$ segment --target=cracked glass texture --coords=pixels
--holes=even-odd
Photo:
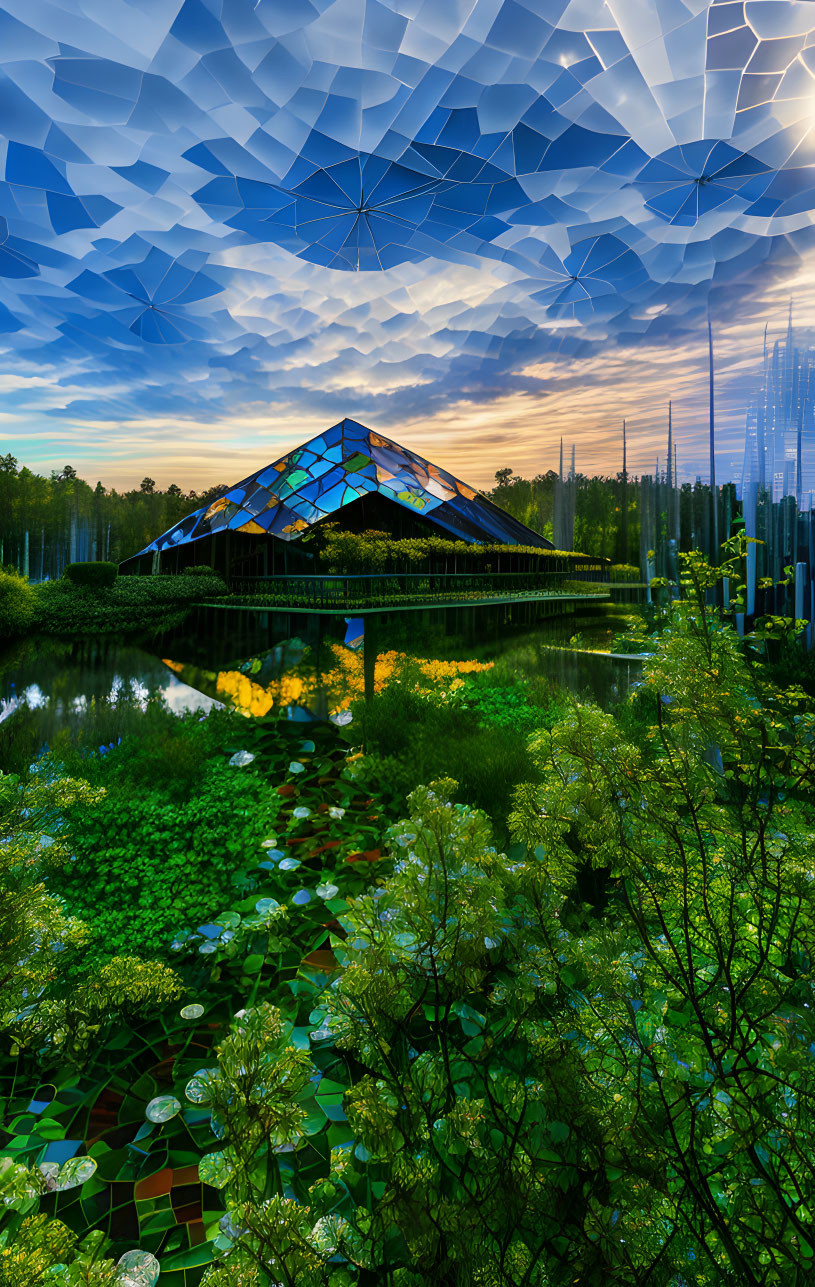
[[[336,388],[393,374],[393,385],[450,395],[486,367],[498,377],[547,352],[665,333],[664,308],[676,319],[702,317],[712,284],[737,282],[803,254],[810,242],[815,200],[815,5],[784,0],[633,0],[610,6],[594,0],[143,0],[7,0],[0,14],[0,339],[4,351],[49,367],[76,390],[72,413],[117,416],[119,389],[169,413],[228,401],[323,397],[316,360],[334,362]]]

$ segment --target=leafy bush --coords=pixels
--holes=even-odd
[[[514,559],[537,565],[544,572],[548,564],[558,563],[582,570],[591,569],[601,573],[607,565],[607,560],[571,551],[560,551],[548,548],[495,543],[468,543],[434,535],[399,539],[385,532],[372,529],[358,533],[342,530],[334,524],[325,524],[304,540],[305,547],[314,547],[321,568],[330,573],[355,574],[385,571],[419,570],[418,565],[451,571],[495,571]]]
[[[121,576],[102,595],[89,586],[78,586],[64,579],[33,587],[36,605],[35,626],[45,633],[65,635],[77,634],[122,633],[166,629],[182,623],[193,604],[205,598],[224,594],[227,589],[221,577],[209,570],[209,576],[164,575],[139,577]]]
[[[99,804],[83,809],[81,819],[70,811],[67,818],[74,827],[74,862],[51,883],[73,913],[89,921],[105,950],[126,950],[138,955],[167,953],[173,934],[181,927],[207,921],[212,906],[228,900],[231,875],[242,866],[247,851],[257,851],[275,818],[277,801],[255,774],[228,766],[226,761],[207,767],[201,774],[194,799],[170,801],[156,790],[128,796],[114,790]]]
[[[76,585],[95,589],[101,589],[111,587],[116,580],[118,573],[118,568],[115,563],[96,561],[92,562],[78,562],[67,564],[62,575]]]
[[[494,821],[499,831],[503,831],[514,788],[528,774],[527,737],[533,722],[523,703],[501,711],[501,697],[476,696],[477,690],[465,687],[466,697],[446,703],[430,699],[400,683],[392,683],[365,706],[360,703],[354,706],[355,718],[363,728],[368,757],[364,771],[377,783],[388,782],[402,804],[414,788],[446,771],[457,778],[459,796],[468,803],[484,809]],[[467,708],[472,692],[475,709]]]
[[[69,858],[65,818],[73,811],[79,816],[103,803],[101,793],[93,791],[86,782],[63,777],[52,780],[43,773],[23,779],[0,773],[0,951],[0,1032],[9,1030],[18,1044],[56,1042],[64,1058],[80,1052],[114,1013],[159,1004],[178,994],[178,980],[165,966],[118,956],[108,943],[105,947],[107,959],[103,970],[91,970],[87,948],[94,929],[71,914],[55,892],[60,873]]]
[[[114,700],[91,700],[74,735],[66,726],[55,735],[51,753],[44,761],[46,769],[53,768],[87,780],[92,785],[130,797],[152,792],[170,801],[189,800],[207,764],[222,757],[247,731],[244,721],[228,710],[211,709],[205,718],[197,710],[174,714],[159,697],[143,702],[131,693],[120,692]]]
[[[547,699],[544,704],[530,699],[532,685],[509,682],[495,683],[490,676],[476,676],[451,694],[449,701],[459,709],[472,712],[479,725],[488,728],[506,728],[529,731],[540,726],[542,719],[549,721],[550,716],[546,713],[551,703]]]
[[[607,583],[596,581],[587,581],[576,579],[566,579],[560,583],[558,588],[565,594],[592,595],[609,594],[609,587]]]
[[[609,571],[609,578],[611,582],[620,583],[639,583],[642,579],[642,573],[639,567],[628,564],[615,564],[610,566]]]
[[[99,1250],[106,1240],[101,1232],[80,1243],[73,1231],[62,1220],[50,1218],[45,1214],[27,1215],[21,1214],[35,1207],[39,1190],[45,1188],[41,1170],[34,1167],[30,1169],[9,1159],[4,1159],[7,1165],[0,1173],[5,1203],[12,1213],[12,1222],[0,1236],[0,1254],[3,1258],[3,1287],[37,1287],[59,1275],[63,1283],[86,1287],[121,1287],[122,1279],[113,1259],[99,1259]],[[15,1212],[20,1212],[19,1219],[13,1220]]]
[[[25,633],[30,627],[35,617],[36,603],[33,589],[26,580],[12,572],[0,571],[0,639],[8,639]]]
[[[210,565],[194,565],[183,569],[180,575],[187,576],[207,577],[211,578],[215,577],[219,579],[219,576]]]
[[[273,824],[282,801],[266,784],[255,766],[237,767],[229,765],[235,731],[246,732],[243,720],[226,712],[215,712],[203,719],[195,715],[178,718],[158,703],[149,703],[140,733],[88,756],[82,744],[73,752],[58,747],[43,763],[46,768],[79,764],[93,786],[106,788],[103,798],[78,810],[67,808],[66,819],[72,835],[73,861],[52,878],[52,889],[61,895],[71,912],[89,922],[98,938],[101,951],[127,950],[138,955],[167,953],[173,934],[181,927],[206,921],[213,905],[222,905],[230,896],[232,876],[257,849]]]

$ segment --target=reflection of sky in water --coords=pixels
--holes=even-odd
[[[122,697],[135,702],[144,710],[151,697],[160,697],[174,714],[181,715],[189,711],[209,712],[213,708],[223,708],[223,703],[204,694],[170,674],[165,684],[156,686],[153,692],[138,676],[127,679],[115,673],[107,699],[114,707]],[[48,707],[53,699],[36,684],[31,684],[17,694],[12,683],[10,696],[0,698],[0,723],[7,719],[17,710],[23,708],[31,710]],[[79,694],[70,699],[69,708],[73,714],[82,715],[88,710],[89,700],[85,694]],[[57,708],[62,705],[57,698]]]
[[[162,697],[172,711],[178,715],[190,710],[199,710],[205,713],[214,708],[222,709],[224,704],[202,693],[179,680],[175,676],[171,676],[167,685],[160,690]]]
[[[16,696],[8,699],[0,699],[0,723],[7,719],[17,709],[20,704],[19,700]]]
[[[37,684],[28,685],[21,693],[15,693],[13,683],[10,697],[0,699],[0,723],[10,717],[16,710],[22,706],[32,709],[47,706],[49,696],[45,695]]]

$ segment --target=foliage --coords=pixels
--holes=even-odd
[[[608,914],[596,922],[572,906],[559,986],[575,985],[587,999],[568,1016],[583,1049],[578,1077],[612,1122],[611,1201],[619,1213],[613,1232],[609,1211],[599,1220],[602,1237],[629,1274],[644,1276],[649,1256],[698,1282],[790,1283],[813,1254],[805,1212],[815,1198],[811,1175],[813,1105],[809,1048],[815,1032],[808,1006],[813,954],[811,850],[814,716],[800,709],[801,690],[775,692],[748,666],[734,634],[705,609],[704,594],[716,576],[692,555],[683,562],[690,601],[674,606],[644,673],[652,704],[650,726],[640,743],[626,741],[612,718],[585,707],[532,746],[544,782],[522,792],[513,823],[528,842],[542,844],[548,873],[563,894],[578,886],[609,902]],[[642,1241],[644,1224],[659,1232],[657,1246]],[[568,951],[570,934],[580,934],[580,953]]]
[[[62,575],[75,585],[96,589],[103,589],[112,586],[117,579],[118,568],[115,563],[96,561],[94,562],[76,562],[67,564]]]
[[[69,559],[92,559],[95,551],[99,558],[118,562],[127,559],[202,503],[226,488],[214,487],[199,495],[192,490],[185,494],[173,483],[164,491],[144,491],[135,487],[126,492],[105,489],[100,482],[94,486],[78,477],[76,469],[70,466],[46,479],[7,456],[8,467],[0,470],[0,560],[13,561],[19,569],[23,568],[25,532],[30,531],[30,574],[38,579],[59,577]]]
[[[488,682],[472,682],[450,694],[451,703],[460,709],[472,711],[480,726],[487,728],[510,728],[529,731],[538,726],[544,716],[540,704],[529,700],[529,688],[521,683],[496,683],[491,681],[491,677],[485,677]]]
[[[410,819],[390,831],[394,875],[338,913],[331,944],[342,970],[311,1011],[314,1044],[308,1054],[283,1007],[261,1003],[238,1015],[208,1084],[232,1225],[232,1255],[208,1280],[225,1283],[230,1272],[306,1287],[438,1282],[450,1287],[553,1287],[568,1283],[713,1287],[799,1284],[815,1253],[811,1238],[813,1085],[810,1054],[815,1032],[810,1006],[813,950],[812,796],[815,716],[801,709],[799,691],[775,692],[752,670],[735,637],[704,604],[712,573],[691,560],[684,568],[691,601],[678,605],[658,639],[638,701],[650,709],[647,723],[621,725],[598,709],[576,703],[565,719],[530,742],[540,781],[520,790],[513,821],[520,840],[508,857],[495,851],[484,816],[449,803],[450,781],[414,792]],[[330,1076],[330,1093],[342,1098],[329,1158],[312,1137],[313,1103]],[[333,1047],[347,1062],[327,1064]]]
[[[47,892],[42,877],[47,869],[55,870],[70,857],[63,839],[46,832],[46,828],[60,829],[60,813],[76,799],[82,807],[95,798],[86,784],[66,779],[55,786],[37,779],[24,783],[10,775],[0,774],[0,833],[4,838],[0,850],[0,881],[3,887],[0,902],[0,984],[2,1000],[2,1025],[5,1029],[16,1022],[15,1016],[24,1009],[29,997],[37,997],[53,976],[55,952],[62,945],[83,940],[84,928],[66,915],[61,904]]]
[[[68,1226],[43,1214],[25,1217],[13,1229],[13,1242],[6,1241],[0,1233],[0,1282],[5,1287],[46,1287],[57,1280],[55,1271],[59,1272],[59,1282],[66,1287],[115,1287],[122,1280],[112,1259],[98,1259],[99,1248],[105,1237],[100,1233],[80,1242]],[[30,1173],[26,1173],[25,1182],[30,1188],[38,1182]],[[6,1177],[0,1170],[0,1183]],[[12,1233],[11,1225],[5,1233]]]
[[[221,1146],[209,1127],[208,1082],[213,1045],[224,1037],[231,1016],[256,996],[283,1007],[297,1024],[295,1040],[309,1046],[307,1016],[333,962],[326,924],[348,904],[337,894],[358,894],[385,864],[375,842],[381,834],[380,808],[348,761],[348,748],[333,725],[314,725],[307,740],[297,728],[268,719],[241,729],[276,790],[281,809],[273,835],[245,850],[225,909],[198,929],[193,922],[173,945],[177,971],[186,985],[185,1005],[158,1005],[152,1015],[113,1028],[87,1052],[81,1073],[63,1063],[47,1068],[52,1084],[34,1090],[42,1074],[26,1052],[0,1066],[0,1101],[6,1104],[4,1131],[9,1144],[6,1158],[33,1158],[35,1167],[0,1172],[0,1196],[28,1193],[26,1212],[7,1202],[0,1209],[0,1239],[18,1245],[21,1216],[44,1210],[56,1214],[81,1237],[94,1227],[117,1239],[112,1255],[132,1247],[136,1229],[143,1253],[160,1257],[162,1287],[193,1287],[212,1258],[231,1245],[232,1221],[223,1211]],[[314,1100],[319,1127],[311,1126],[319,1153],[332,1123],[323,1111],[336,1114],[337,1096],[326,1085]],[[225,1281],[231,1286],[246,1281],[232,1262]],[[69,1161],[58,1168],[51,1158],[68,1155]]]
[[[86,783],[65,777],[52,782],[38,775],[23,779],[0,773],[0,959],[0,1028],[18,1044],[56,1042],[65,1054],[83,1049],[110,1015],[160,1003],[177,994],[177,982],[172,972],[160,965],[137,962],[111,954],[105,969],[90,973],[84,967],[71,974],[67,967],[90,937],[90,929],[68,912],[52,888],[61,868],[70,858],[64,818],[73,808],[81,812],[99,805],[100,797]]]
[[[183,1011],[158,1002],[151,1017],[101,1029],[80,1076],[63,1065],[42,1093],[32,1050],[0,1070],[10,1152],[47,1166],[49,1141],[80,1146],[99,1172],[67,1192],[31,1194],[32,1172],[0,1171],[0,1240],[20,1242],[21,1219],[54,1213],[74,1234],[139,1228],[140,1243],[161,1257],[162,1287],[207,1287],[424,1287],[606,1287],[798,1287],[812,1275],[812,1047],[814,718],[796,687],[782,692],[705,601],[717,575],[694,555],[683,564],[684,601],[664,603],[642,684],[619,719],[583,703],[539,710],[539,730],[527,746],[529,692],[512,690],[500,667],[460,677],[452,670],[427,690],[406,664],[366,710],[366,738],[393,736],[394,754],[381,770],[382,792],[372,790],[373,757],[350,753],[331,724],[301,731],[273,717],[240,722],[234,745],[255,757],[229,768],[232,791],[258,771],[259,791],[275,797],[271,832],[244,836],[216,916],[180,929],[173,959],[187,989]],[[387,829],[414,725],[426,727],[425,760],[487,756],[486,739],[502,744],[502,710],[517,713],[505,726],[520,746],[513,847],[499,854],[484,815],[450,802],[450,780],[415,790],[406,822]],[[158,777],[183,766],[172,794],[185,807],[197,789],[168,732],[157,752],[125,744],[79,760],[93,789],[149,808]],[[184,723],[179,740],[194,743],[205,772],[225,767],[227,715]],[[55,830],[47,811],[19,817],[34,837]],[[99,801],[71,815],[78,830]],[[162,717],[144,712],[152,742]],[[221,785],[222,810],[235,803]]]
[[[63,897],[72,911],[94,927],[97,954],[121,950],[141,955],[166,953],[171,937],[182,926],[207,920],[213,906],[228,901],[235,873],[273,825],[281,802],[254,766],[230,766],[229,757],[241,747],[242,724],[217,711],[202,719],[195,714],[178,717],[156,702],[149,702],[140,732],[90,755],[82,744],[73,755],[59,746],[46,761],[55,767],[79,764],[93,783],[106,789],[101,797],[65,812],[72,835],[73,862],[52,878],[51,887]]]
[[[0,570],[0,639],[8,639],[25,633],[30,627],[34,619],[36,606],[34,592],[26,580],[12,572]]]
[[[534,716],[515,690],[469,684],[451,693],[447,687],[426,694],[403,679],[382,690],[371,702],[354,706],[355,716],[363,722],[366,750],[370,753],[364,768],[373,781],[387,781],[397,793],[401,806],[415,787],[446,771],[456,774],[462,799],[487,811],[500,831],[504,829],[513,790],[528,772],[527,739],[530,728],[544,717],[539,707]]]
[[[411,1287],[424,1283],[549,1284],[544,1251],[560,1230],[560,1212],[581,1186],[579,1167],[593,1147],[564,1121],[562,1099],[568,1088],[568,1061],[561,1057],[545,1068],[543,1028],[555,989],[550,917],[558,906],[538,860],[510,863],[491,846],[485,818],[446,801],[450,782],[414,794],[410,820],[389,833],[399,861],[385,886],[355,900],[340,917],[333,950],[345,968],[310,1016],[318,1024],[311,1059],[290,1040],[294,1034],[279,1013],[264,1007],[239,1016],[220,1054],[210,1093],[224,1156],[227,1198],[240,1234],[235,1255],[240,1264],[272,1265],[274,1280],[309,1287],[376,1282]],[[344,1097],[328,1165],[312,1179],[309,1100],[316,1080],[318,1097],[327,1075],[319,1065],[327,1039],[346,1053],[356,1074]],[[578,1262],[565,1245],[558,1256],[573,1277]],[[332,1093],[349,1075],[332,1066]]]
[[[600,582],[574,579],[566,579],[560,583],[559,587],[563,593],[589,595],[609,595],[608,583]]]
[[[63,579],[33,586],[36,608],[33,626],[45,633],[61,635],[116,633],[121,634],[165,629],[182,623],[192,605],[204,598],[217,597],[227,591],[219,575],[211,572],[208,578],[201,575],[119,577],[103,594],[88,586],[79,586]]]
[[[531,562],[543,568],[558,563],[581,567],[587,556],[574,552],[527,546],[490,543],[469,543],[433,535],[417,538],[393,538],[386,532],[371,530],[358,533],[340,529],[334,524],[324,524],[302,542],[305,547],[315,549],[322,569],[329,573],[350,575],[368,573],[419,570],[429,566],[438,572],[510,571],[518,568],[518,559],[526,566]],[[600,572],[604,564],[593,558],[586,564]]]
[[[592,477],[577,473],[573,484],[575,545],[591,555],[614,559],[619,563],[633,563],[638,559],[640,532],[640,492],[630,474],[624,483],[622,472],[613,477],[601,476]],[[551,538],[555,511],[558,477],[554,470],[527,480],[506,468],[496,472],[496,486],[488,495],[493,502],[535,530]]]
[[[609,570],[609,578],[612,583],[639,583],[643,577],[639,567],[631,564],[612,564]]]

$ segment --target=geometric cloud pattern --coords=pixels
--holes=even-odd
[[[409,386],[431,398],[513,372],[549,351],[655,335],[703,312],[709,294],[807,252],[815,211],[815,5],[781,0],[488,0],[192,0],[6,0],[0,16],[0,337],[5,366],[24,372],[45,365],[76,392],[70,409],[110,417],[113,396],[170,411],[300,396],[314,408],[333,388]],[[351,281],[372,273],[380,280],[370,292]],[[436,289],[453,273],[462,290]]]
[[[431,520],[432,524],[459,540],[550,546],[549,542],[491,503],[487,498],[442,469],[396,443],[348,418],[240,482],[214,501],[197,509],[146,547],[140,554],[169,550],[219,532],[234,531],[245,534],[268,534],[290,541],[345,506],[374,493],[407,510]]]

